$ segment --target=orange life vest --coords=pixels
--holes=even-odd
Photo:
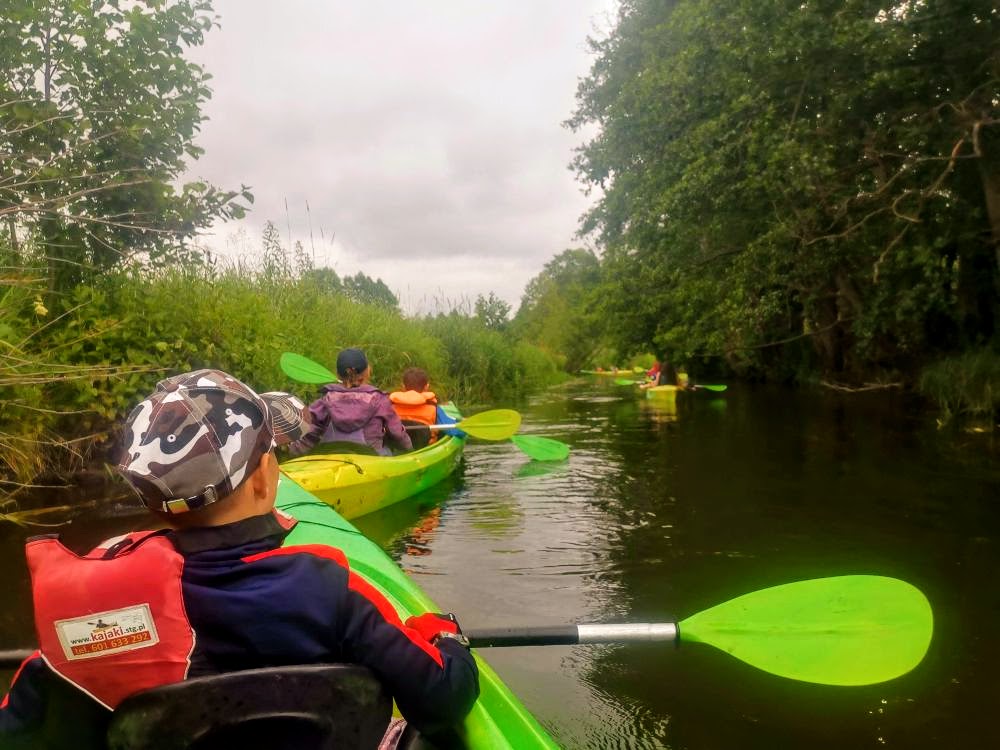
[[[127,696],[138,691],[184,680],[190,665],[190,656],[194,646],[194,633],[186,614],[180,585],[184,561],[171,542],[160,532],[140,532],[109,540],[84,557],[76,555],[53,537],[33,539],[25,547],[31,574],[37,632],[41,654],[52,670],[112,710]]]
[[[428,425],[436,424],[436,411],[437,399],[435,393],[427,391],[421,392],[409,390],[411,391],[398,391],[390,393],[389,397],[397,414],[401,420],[409,420]]]

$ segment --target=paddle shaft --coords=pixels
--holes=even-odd
[[[24,649],[22,650],[0,650],[0,669],[7,670],[15,670],[34,652],[30,650]]]
[[[490,628],[473,629],[465,632],[472,646],[477,648],[618,643],[679,641],[679,632],[676,623],[627,623],[623,624],[591,624]],[[15,670],[33,652],[25,649],[0,651],[0,669]]]
[[[623,624],[590,624],[472,629],[464,632],[472,646],[480,648],[561,645],[663,641],[676,642],[679,638],[677,623],[627,623]]]

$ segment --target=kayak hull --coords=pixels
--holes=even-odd
[[[283,462],[281,468],[285,475],[321,500],[331,506],[346,519],[352,519],[380,510],[437,484],[453,472],[461,459],[465,440],[459,437],[443,436],[437,442],[422,449],[391,457],[353,454],[324,454],[306,455]]]
[[[298,519],[298,523],[286,540],[288,545],[321,544],[337,548],[344,552],[352,569],[383,593],[402,619],[423,613],[442,611],[383,551],[328,505],[313,496],[295,483],[282,478],[278,491],[277,507]],[[468,749],[551,749],[559,748],[544,729],[482,658],[475,654],[480,671],[480,697],[458,731]]]
[[[679,389],[674,385],[662,385],[645,389],[646,398],[661,401],[668,401],[675,402],[677,393]]]

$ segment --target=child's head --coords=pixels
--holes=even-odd
[[[257,470],[260,464],[273,464],[272,449],[301,438],[309,430],[304,404],[293,396],[283,393],[258,394],[239,380],[221,371],[207,369],[187,373],[161,381],[154,392],[134,409],[125,423],[124,452],[117,468],[133,487],[147,508],[167,518],[183,514],[194,523],[215,515],[209,508],[233,495]]]
[[[343,384],[348,387],[354,387],[366,382],[370,374],[370,365],[363,351],[356,348],[343,349],[338,355],[336,362],[337,373]]]
[[[415,367],[411,367],[404,371],[402,378],[403,385],[405,389],[420,392],[425,391],[429,385],[429,380],[426,371],[421,368]]]

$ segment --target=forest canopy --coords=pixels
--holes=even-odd
[[[932,357],[995,343],[997,330],[1000,239],[1000,12],[992,0],[808,1],[623,0],[615,27],[605,38],[591,40],[594,64],[579,86],[571,128],[596,127],[596,134],[581,146],[573,163],[580,180],[599,196],[582,221],[582,232],[601,248],[600,278],[586,304],[599,307],[605,338],[623,354],[646,350],[680,358],[719,357],[738,372],[788,378],[816,373],[850,379],[911,372]],[[529,287],[522,313],[539,308],[538,290],[549,274],[548,268]]]

